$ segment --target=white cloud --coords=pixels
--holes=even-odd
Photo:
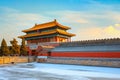
[[[78,11],[53,11],[55,12],[50,12],[49,14],[53,15],[60,20],[65,23],[79,23],[83,24],[88,23],[88,21],[85,17],[84,15],[83,17],[83,13]]]
[[[80,26],[86,27],[93,26],[106,26],[112,24],[119,23],[120,21],[119,16],[120,18],[120,12],[108,10],[106,11],[97,12],[93,13],[95,12],[83,11],[75,11],[66,10],[62,11],[56,11],[47,13],[50,15],[48,16],[54,16],[54,18],[58,19],[60,21],[62,21],[60,22],[67,24],[65,23],[70,24],[76,24]],[[73,26],[75,25],[70,25]]]
[[[115,24],[116,27],[120,27],[120,24]]]
[[[83,28],[76,31],[77,35],[76,39],[74,40],[84,40],[93,39],[97,39],[110,38],[120,38],[120,30],[116,28],[116,24],[114,25],[112,25],[104,28],[102,27],[97,27]],[[117,25],[118,25],[118,24],[117,23]]]
[[[14,38],[15,38],[19,41],[19,45],[20,43],[20,39],[16,38],[19,36],[23,34],[21,31],[25,29],[27,29],[33,26],[34,26],[35,23],[45,22],[50,19],[48,18],[50,17],[46,17],[42,15],[29,13],[23,13],[19,11],[9,8],[0,8],[0,11],[3,13],[0,13],[0,21],[1,27],[0,25],[1,30],[0,35],[0,43],[2,39],[5,38],[5,39],[8,43],[8,45],[10,45],[9,41],[13,39]]]

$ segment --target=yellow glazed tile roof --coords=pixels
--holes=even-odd
[[[65,31],[58,29],[57,29],[47,32],[36,33],[23,35],[23,36],[19,36],[19,38],[23,38],[24,37],[24,38],[31,37],[40,36],[52,34],[57,33],[61,34],[72,37],[73,36],[75,36],[75,34],[72,34]]]
[[[63,30],[57,29],[56,30],[57,32],[61,34],[63,34],[69,36],[75,36],[75,34],[69,33]]]
[[[56,26],[63,28],[67,30],[68,29],[70,29],[70,27],[64,26],[60,24],[55,20],[54,21],[46,23],[40,24],[37,25],[37,24],[33,27],[29,29],[23,30],[23,32],[35,31],[33,30],[35,30],[48,28]]]

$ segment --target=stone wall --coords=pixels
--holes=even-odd
[[[79,46],[91,46],[95,45],[93,46],[97,45],[95,46],[102,45],[120,45],[120,38],[112,38],[110,39],[103,39],[89,40],[77,41],[67,42],[63,42],[59,44],[60,46],[58,47],[69,47],[72,46],[70,47],[74,46],[72,47]]]
[[[62,58],[58,57],[54,58],[56,57],[53,57],[49,58],[45,61],[48,63],[53,63],[66,64],[73,64],[84,65],[97,66],[102,66],[115,67],[120,67],[120,59],[119,58],[115,59],[117,58],[112,59],[114,58]],[[37,61],[40,62],[40,60]]]
[[[9,64],[13,62],[16,63],[20,63],[33,62],[34,60],[34,58],[32,57],[28,57],[30,58],[26,57],[20,56],[21,57],[17,56],[12,57],[14,56],[10,57],[12,56],[3,56],[5,57],[0,57],[0,64]]]

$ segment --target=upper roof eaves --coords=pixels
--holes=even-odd
[[[60,27],[66,30],[71,29],[70,27],[66,26],[64,26],[60,24],[56,21],[56,18],[54,21],[46,23],[40,24],[37,25],[36,23],[34,27],[33,25],[33,27],[22,31],[23,32],[28,32],[40,29],[50,28],[56,26]]]

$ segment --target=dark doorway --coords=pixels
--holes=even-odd
[[[52,56],[51,55],[51,51],[48,51],[48,57]]]

